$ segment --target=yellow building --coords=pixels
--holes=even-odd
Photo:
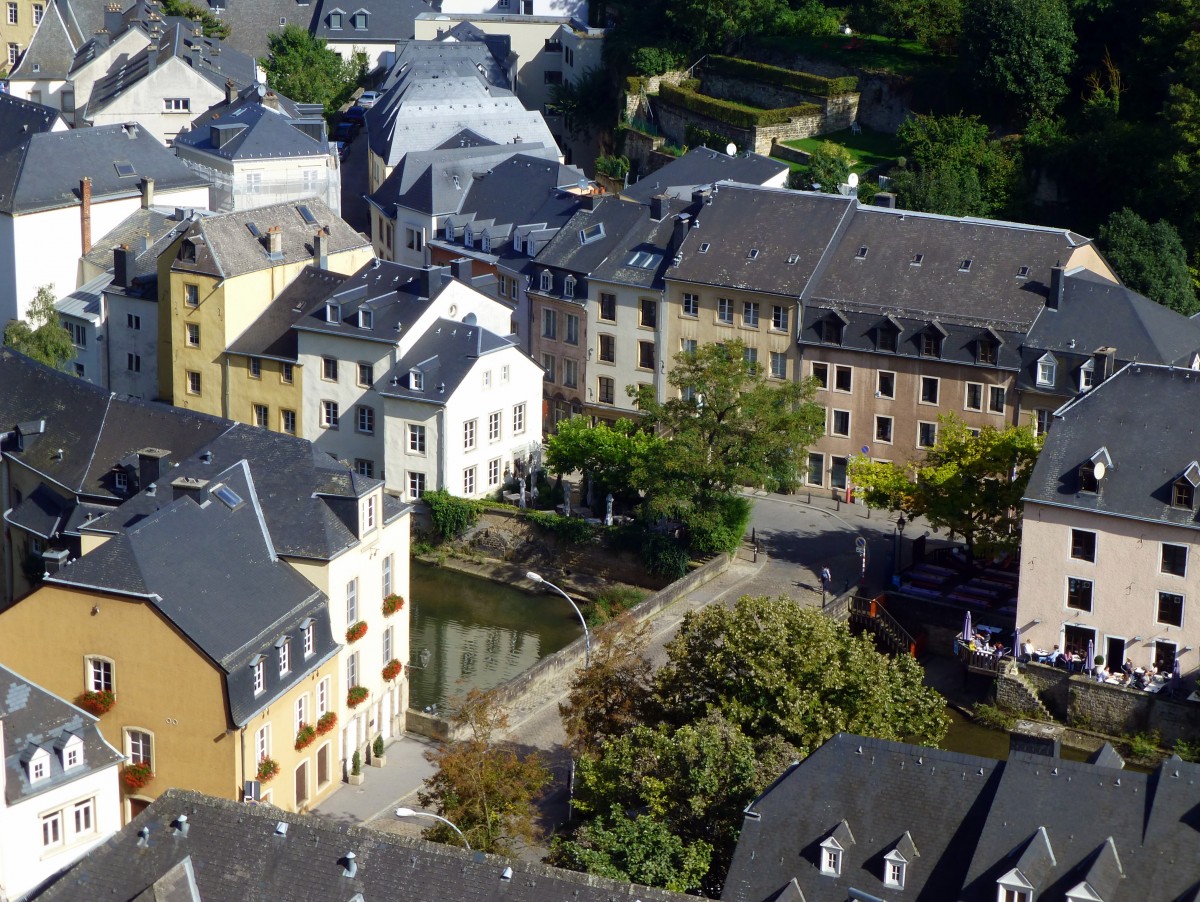
[[[159,309],[170,313],[159,317],[159,397],[178,406],[226,417],[281,432],[300,434],[300,376],[294,363],[285,356],[227,355],[228,348],[260,319],[276,297],[311,263],[339,273],[351,273],[372,258],[371,244],[318,200],[311,199],[208,217],[200,217],[159,258]]]
[[[338,645],[331,632],[327,597],[275,554],[247,466],[243,461],[207,481],[185,476],[155,490],[174,498],[46,579],[44,587],[0,615],[0,658],[42,686],[70,700],[87,693],[113,701],[99,723],[104,737],[129,757],[123,776],[126,820],[166,789],[176,786],[241,800],[247,781],[260,780],[261,797],[286,810],[304,810],[330,793],[341,780],[339,729],[327,718],[322,735],[314,731],[322,715],[339,708]],[[296,750],[302,726],[314,726],[313,737]]]

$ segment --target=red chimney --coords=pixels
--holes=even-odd
[[[81,212],[81,236],[82,254],[86,255],[92,249],[91,228],[91,177],[84,177],[80,182]]]

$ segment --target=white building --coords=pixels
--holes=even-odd
[[[514,15],[538,17],[560,17],[575,18],[585,22],[588,17],[588,7],[587,0],[441,0],[440,11],[445,14],[459,14],[476,15],[481,14]]]
[[[99,845],[121,828],[121,803],[117,769],[124,756],[102,738],[95,718],[0,665],[0,732],[3,742],[4,766],[0,773],[3,802],[0,814],[0,898],[15,899],[22,897]]]

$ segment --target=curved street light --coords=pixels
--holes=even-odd
[[[444,823],[456,832],[462,840],[467,850],[472,852],[472,848],[462,831],[451,821],[439,815],[429,812],[424,812],[405,807],[400,807],[395,810],[395,815],[399,818],[422,817],[434,819]]]
[[[590,667],[590,634],[585,620],[580,610],[574,601],[558,586],[546,580],[540,575],[531,571],[526,573],[526,578],[535,583],[550,587],[557,592],[569,603],[579,619],[583,629],[585,641],[585,669]]]

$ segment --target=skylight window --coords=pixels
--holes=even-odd
[[[657,255],[644,251],[637,251],[633,253],[628,261],[628,265],[638,268],[648,269],[653,267],[657,259]]]
[[[1021,266],[1018,268],[1017,275],[1018,278],[1027,278],[1030,273],[1030,266]]]
[[[710,243],[705,242],[700,245],[699,249],[699,253],[706,254],[709,250],[711,246]]]
[[[128,161],[114,161],[113,165],[119,177],[123,178],[136,176],[136,172],[132,163]]]
[[[301,205],[296,208],[306,223],[311,224],[316,224],[317,220],[315,216],[307,205]]]
[[[585,227],[580,231],[579,236],[580,244],[585,245],[603,238],[605,234],[603,222]]]
[[[759,249],[755,248],[752,248],[747,255],[748,259],[753,260],[757,259],[759,255]]]
[[[799,259],[799,254],[790,254],[787,259],[787,265],[794,265],[798,263]]]
[[[970,258],[966,258],[961,260],[959,270],[961,272],[967,272],[970,270],[973,260]]]
[[[244,503],[242,498],[228,486],[223,484],[218,486],[213,490],[213,494],[231,510],[235,510]]]
[[[917,266],[922,266],[924,254],[918,253],[913,255],[910,265]]]
[[[869,247],[864,245],[860,246],[856,254],[856,259],[862,260],[867,258]]]
[[[262,234],[260,230],[253,221],[246,224],[248,230],[254,238],[260,238]]]

